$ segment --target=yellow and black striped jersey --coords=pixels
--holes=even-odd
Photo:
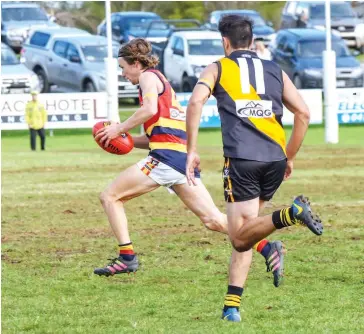
[[[220,115],[223,139],[224,157],[237,158],[266,162],[282,160],[286,158],[285,148],[286,144],[285,133],[282,125],[283,107],[282,99],[283,91],[283,80],[282,71],[278,65],[271,61],[260,59],[254,52],[242,50],[232,52],[230,56],[221,59],[217,62],[218,68],[218,78],[213,93],[217,101],[218,111]]]

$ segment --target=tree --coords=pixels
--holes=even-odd
[[[240,9],[251,9],[256,10],[261,13],[262,17],[273,22],[277,28],[279,25],[281,11],[286,2],[278,1],[184,1],[176,1],[172,2],[158,1],[111,1],[111,12],[128,11],[148,11],[156,13],[165,19],[182,19],[191,18],[196,19],[203,23],[211,12],[215,10]],[[68,2],[62,1],[60,6],[55,7],[55,2],[51,2],[53,6],[50,6],[50,2],[38,2],[44,7],[52,7],[60,23],[65,22],[69,25],[74,25],[78,27],[95,33],[97,26],[105,17],[105,1],[86,1],[81,3],[82,7],[78,8],[72,5],[73,2]]]

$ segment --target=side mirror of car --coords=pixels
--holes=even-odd
[[[357,50],[352,50],[351,53],[354,57],[356,57],[360,55],[361,53]]]
[[[184,55],[184,51],[179,49],[173,49],[173,54],[178,55],[183,57]]]
[[[167,47],[164,52],[165,55],[167,56],[171,56],[173,53],[172,49],[168,47]]]
[[[269,27],[273,27],[273,23],[270,21],[268,21],[266,22]]]
[[[70,61],[74,63],[80,63],[81,61],[80,57],[75,55],[74,55],[70,57]]]

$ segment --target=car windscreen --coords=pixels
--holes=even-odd
[[[149,34],[156,33],[158,30],[158,35],[163,36],[167,36],[169,30],[168,25],[162,22],[155,22],[151,24],[152,21],[156,21],[161,19],[158,17],[147,17],[149,18],[141,17],[131,17],[123,20],[123,24],[125,28],[131,35],[140,36],[144,36],[149,28]]]
[[[322,53],[326,50],[326,42],[324,41],[301,41],[298,45],[297,54],[299,57],[308,58],[322,57]],[[350,53],[346,45],[343,41],[340,41],[332,43],[332,50],[336,52],[336,57],[341,57],[350,56]]]
[[[256,14],[252,14],[238,13],[233,12],[231,13],[222,14],[219,18],[219,21],[224,15],[228,15],[232,14],[241,16],[246,17],[247,17],[253,21],[253,27],[259,27],[266,26],[266,24],[262,17]],[[217,27],[217,24],[216,25]]]
[[[343,3],[331,3],[331,17],[335,17],[339,18],[344,17],[355,17],[354,13],[350,5],[351,4]],[[325,4],[312,4],[310,7],[310,18],[313,19],[324,19],[325,17]]]
[[[107,45],[87,45],[89,46],[84,46],[81,48],[83,53],[86,60],[86,61],[93,62],[104,62],[104,59],[108,56],[107,52]],[[118,53],[118,48],[117,46],[113,46],[113,57],[117,59]]]
[[[222,43],[223,42],[219,39],[191,39],[187,41],[190,56],[191,55],[224,55],[224,51]]]
[[[2,8],[2,19],[4,22],[9,21],[48,21],[48,17],[47,16],[43,10],[39,8],[31,8],[33,7],[28,8],[24,7],[25,8]]]
[[[126,30],[146,30],[149,26],[152,21],[156,21],[161,19],[158,17],[132,17],[128,18],[122,19],[123,24]],[[152,29],[162,29],[157,26],[161,24],[164,28],[166,25],[162,23],[154,23],[152,27]]]
[[[14,52],[10,49],[6,48],[2,48],[1,51],[1,64],[4,65],[14,65],[19,64],[19,60],[16,56]]]

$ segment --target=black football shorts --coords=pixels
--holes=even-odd
[[[286,159],[280,161],[268,162],[263,162],[226,157],[222,174],[224,183],[224,189],[225,201],[230,202],[238,202],[250,200],[258,197],[262,200],[269,201],[282,183],[284,177],[286,166]]]

